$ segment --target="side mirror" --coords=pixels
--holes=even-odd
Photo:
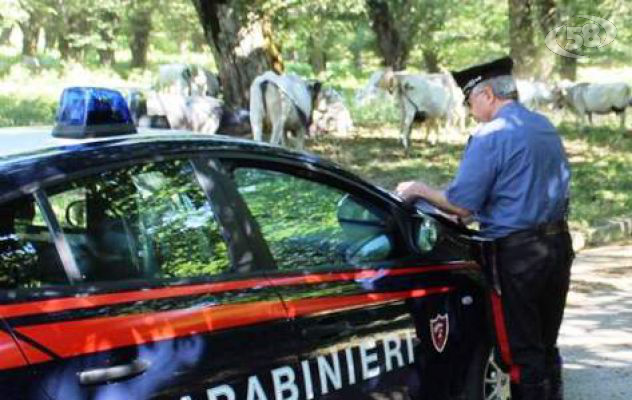
[[[426,253],[432,251],[437,243],[439,235],[437,225],[435,221],[429,218],[423,218],[416,224],[415,231],[415,242],[417,247],[421,252]]]
[[[81,228],[85,227],[86,221],[86,204],[85,200],[77,200],[70,203],[66,208],[65,213],[65,217],[66,223],[70,226],[74,228]]]

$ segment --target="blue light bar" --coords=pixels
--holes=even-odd
[[[53,136],[59,137],[78,138],[101,137],[136,133],[131,114],[122,94],[115,90],[93,87],[71,87],[65,89],[62,94],[56,118],[56,125],[53,130]]]

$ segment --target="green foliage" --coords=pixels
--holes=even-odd
[[[282,174],[275,174],[254,170],[239,169],[235,173],[235,179],[248,206],[257,221],[280,269],[291,269],[299,265],[320,265],[335,264],[343,260],[334,256],[336,250],[342,243],[343,235],[336,216],[337,206],[344,193],[332,190],[325,186],[315,184],[309,181],[295,178]]]
[[[51,99],[39,97],[27,99],[17,99],[12,96],[0,95],[0,126],[19,126],[38,125],[44,123],[51,123],[57,106],[57,101]]]

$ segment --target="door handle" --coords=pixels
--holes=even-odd
[[[142,360],[135,360],[128,364],[119,365],[111,367],[90,369],[83,371],[78,374],[80,384],[85,385],[89,385],[100,384],[131,377],[141,374],[147,370],[151,365],[150,361]]]

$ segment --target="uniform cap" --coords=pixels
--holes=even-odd
[[[453,71],[451,72],[457,84],[461,88],[466,100],[469,96],[473,88],[479,83],[485,80],[499,76],[507,75],[511,75],[513,66],[513,60],[509,57],[504,57],[484,64],[476,65],[460,71]]]

